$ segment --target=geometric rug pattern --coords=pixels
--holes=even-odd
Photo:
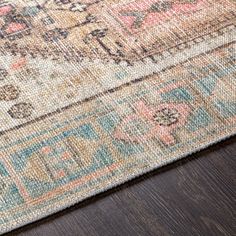
[[[236,129],[236,4],[233,0],[84,0],[0,0],[0,233],[6,232],[49,215],[147,172],[179,159],[235,134]]]

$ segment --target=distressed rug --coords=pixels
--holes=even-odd
[[[236,43],[236,4],[235,0],[33,0],[0,0],[0,233],[6,232],[49,215],[72,205],[80,201],[154,169],[193,153],[236,133]]]

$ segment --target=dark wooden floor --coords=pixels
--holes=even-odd
[[[105,193],[92,198],[64,211],[49,217],[45,219],[12,232],[6,235],[29,236],[128,236],[148,236],[146,235],[155,236],[169,235],[184,236],[203,236],[236,235],[236,217],[236,191],[235,187],[236,173],[236,137],[230,139],[180,161],[160,169],[140,178]]]

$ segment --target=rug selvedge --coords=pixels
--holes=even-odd
[[[0,232],[4,232],[45,216],[164,164],[186,155],[236,133],[236,66],[235,19],[234,2],[229,0],[188,0],[166,1],[113,1],[109,0],[80,2],[71,0],[37,1],[21,1],[17,4],[12,1],[0,1],[0,129]],[[61,18],[62,12],[66,21]],[[213,4],[215,12],[211,11]]]

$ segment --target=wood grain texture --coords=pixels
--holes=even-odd
[[[220,143],[200,152],[127,183],[121,186],[87,200],[68,209],[35,223],[26,226],[5,235],[8,236],[85,236],[166,236],[170,235],[185,236],[207,236],[236,235],[236,220],[235,216],[236,210],[236,192],[235,188],[236,172],[236,136],[226,141]]]

